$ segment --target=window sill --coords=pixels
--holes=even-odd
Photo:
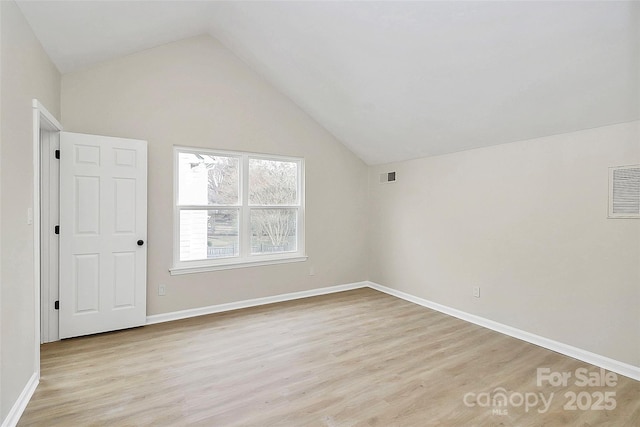
[[[288,263],[303,262],[307,260],[307,256],[294,255],[289,257],[282,257],[275,259],[267,259],[252,261],[248,261],[230,262],[222,264],[210,265],[186,266],[174,267],[169,269],[171,275],[178,275],[198,273],[217,271],[224,270],[255,267]]]

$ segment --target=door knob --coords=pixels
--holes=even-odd
[[[142,240],[138,240],[137,243],[138,246],[142,246],[144,243],[144,241]]]

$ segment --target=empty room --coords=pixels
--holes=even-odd
[[[640,2],[632,1],[48,1],[0,0],[0,426],[409,426],[640,426]]]

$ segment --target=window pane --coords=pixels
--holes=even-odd
[[[295,252],[297,249],[297,209],[252,209],[250,214],[251,224],[251,254],[257,254],[287,252]]]
[[[298,184],[298,166],[297,162],[280,161],[257,159],[249,159],[249,203],[253,205],[296,205],[298,200],[297,190]]]
[[[211,259],[238,256],[239,250],[239,241],[238,236],[239,226],[237,209],[219,209],[215,210],[180,210],[180,261]]]
[[[233,205],[238,204],[239,186],[239,161],[236,157],[215,156],[202,153],[198,154],[190,153],[179,153],[178,163],[179,169],[178,205]]]

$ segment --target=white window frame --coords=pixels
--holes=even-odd
[[[169,270],[172,275],[195,273],[240,268],[305,261],[309,258],[305,255],[305,183],[304,158],[277,155],[209,149],[192,147],[174,146],[173,155],[173,207],[174,211],[173,220],[173,266]],[[239,158],[239,204],[227,207],[239,209],[239,242],[240,248],[238,256],[213,259],[184,261],[180,261],[180,210],[185,209],[224,209],[225,206],[178,206],[179,153],[187,153],[206,154],[212,156],[223,156]],[[288,252],[255,254],[251,254],[250,210],[258,206],[249,204],[248,196],[249,174],[249,159],[257,159],[278,161],[295,162],[298,166],[298,205],[278,205],[277,208],[292,208],[298,210],[297,227],[296,231],[297,243],[296,252]]]

